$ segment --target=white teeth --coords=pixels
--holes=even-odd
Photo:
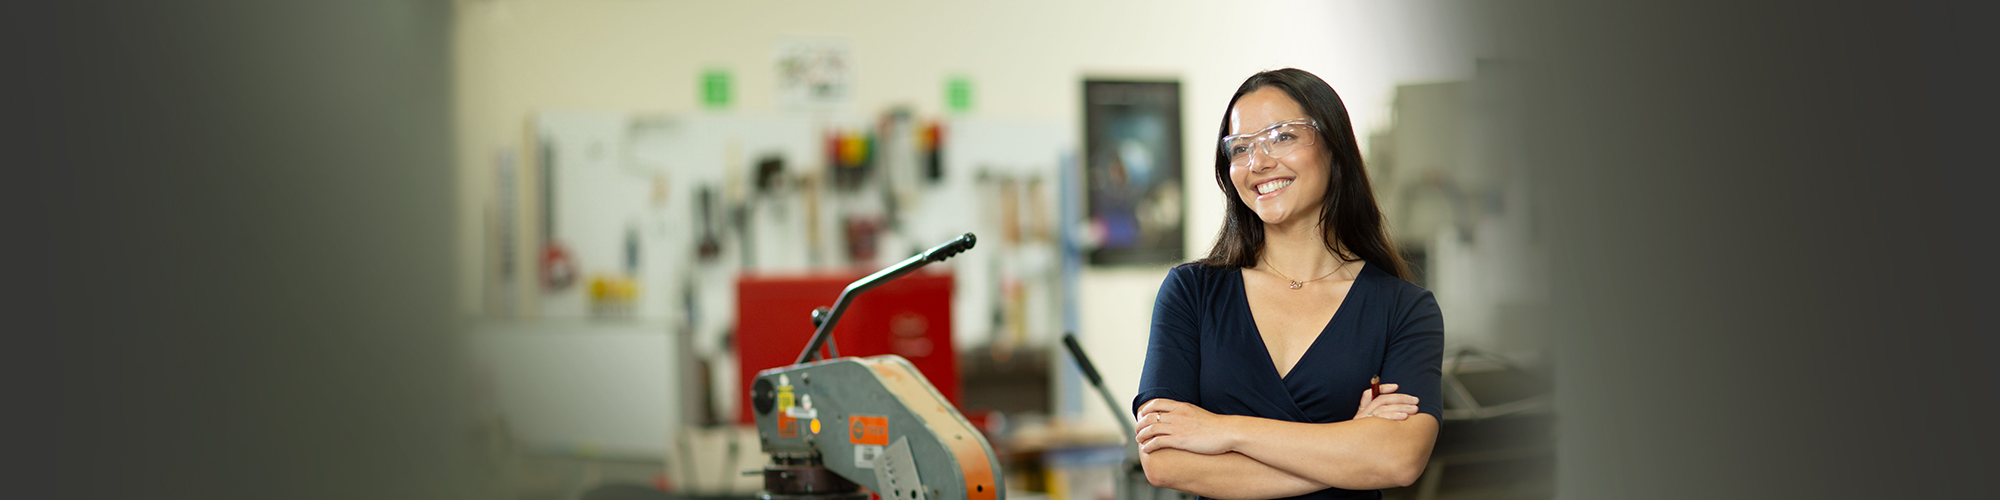
[[[1257,186],[1257,192],[1260,194],[1266,194],[1288,185],[1293,181],[1282,179],[1265,183]]]

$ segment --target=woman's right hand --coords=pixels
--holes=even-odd
[[[1384,383],[1379,385],[1382,394],[1378,396],[1371,395],[1369,390],[1363,390],[1360,405],[1353,420],[1372,417],[1395,421],[1403,421],[1418,412],[1417,405],[1420,399],[1410,395],[1393,393],[1399,386],[1395,384]]]

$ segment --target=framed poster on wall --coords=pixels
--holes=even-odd
[[[1088,228],[1096,244],[1087,257],[1092,265],[1153,265],[1179,263],[1183,258],[1183,205],[1180,89],[1178,81],[1134,81],[1086,80],[1084,84],[1085,150],[1085,176]]]

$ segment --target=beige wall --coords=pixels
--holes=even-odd
[[[1462,79],[1471,72],[1471,57],[1461,49],[1470,36],[1459,29],[1462,1],[1056,1],[878,1],[459,0],[456,24],[456,115],[461,178],[461,313],[478,315],[484,250],[482,221],[496,155],[509,149],[526,158],[524,130],[529,116],[539,110],[686,112],[699,109],[698,76],[705,68],[724,68],[735,77],[735,111],[778,110],[772,51],[780,41],[794,36],[845,40],[854,55],[852,112],[874,113],[893,105],[910,105],[923,117],[942,113],[942,88],[948,75],[968,75],[974,83],[973,115],[1041,120],[1079,128],[1079,81],[1090,76],[1177,77],[1183,84],[1186,158],[1205,158],[1223,104],[1240,81],[1255,71],[1290,66],[1314,71],[1342,93],[1361,133],[1387,126],[1391,92],[1397,83]],[[1106,291],[1139,296],[1081,308],[1087,345],[1102,361],[1116,390],[1129,397],[1137,375],[1153,290],[1165,269],[1086,271],[1082,292]],[[1190,255],[1206,248],[1220,219],[1221,206],[1204,163],[1185,165],[1190,189],[1187,241]]]

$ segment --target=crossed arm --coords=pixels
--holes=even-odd
[[[1347,489],[1376,489],[1410,485],[1424,469],[1440,426],[1433,416],[1416,412],[1414,396],[1388,393],[1372,402],[1365,393],[1355,420],[1322,424],[1299,423],[1245,416],[1216,415],[1194,405],[1167,399],[1153,399],[1141,407],[1137,439],[1141,446],[1141,463],[1153,485],[1225,500],[1250,500],[1295,496],[1332,487]]]

